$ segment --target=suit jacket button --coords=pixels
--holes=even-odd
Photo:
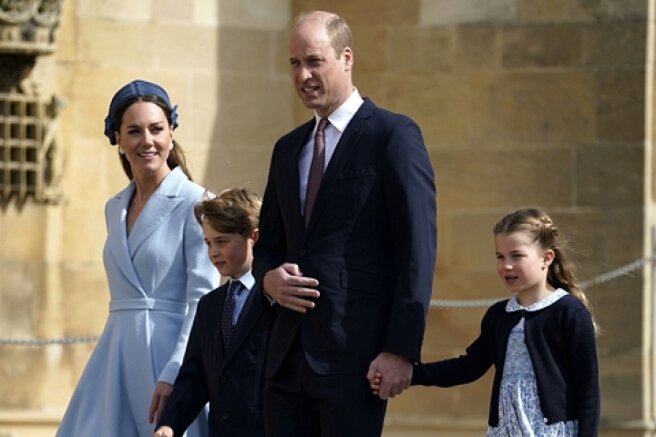
[[[223,384],[227,383],[227,377],[223,376],[220,377],[220,382]]]
[[[227,420],[229,417],[229,413],[224,413],[221,415],[221,419],[223,420]]]
[[[301,249],[300,252],[300,256],[304,256],[306,254],[306,250],[305,249]]]

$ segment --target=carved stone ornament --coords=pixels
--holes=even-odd
[[[54,50],[54,34],[60,18],[62,0],[0,0],[0,52],[13,53],[47,54]]]
[[[17,205],[21,206],[30,197],[39,202],[55,202],[59,199],[60,161],[56,138],[56,118],[63,104],[56,96],[43,99],[39,92],[39,84],[30,76],[39,56],[52,53],[55,48],[55,31],[59,23],[62,0],[0,0],[0,208],[4,208],[11,199],[15,199]]]

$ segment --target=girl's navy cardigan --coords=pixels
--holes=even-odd
[[[549,423],[572,420],[579,420],[579,437],[597,436],[600,413],[600,400],[598,370],[594,327],[589,313],[580,301],[568,294],[542,310],[506,312],[507,299],[495,304],[488,309],[481,323],[481,334],[466,350],[466,354],[456,358],[429,363],[416,363],[413,367],[412,385],[429,385],[448,387],[471,382],[483,376],[493,363],[496,367],[489,410],[489,426],[497,426],[499,422],[498,409],[500,386],[510,330],[525,316],[525,340],[534,368],[542,412]]]

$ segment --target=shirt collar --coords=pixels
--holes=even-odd
[[[238,278],[234,279],[231,278],[231,280],[238,280],[245,287],[249,290],[251,290],[255,283],[254,275],[253,277],[251,270],[245,273],[245,274]]]
[[[360,95],[358,90],[355,87],[352,93],[347,100],[327,117],[331,125],[337,129],[340,133],[344,131],[349,123],[364,101]],[[321,117],[315,113],[316,127]]]
[[[545,308],[557,301],[564,296],[568,294],[564,289],[558,288],[552,293],[543,299],[530,305],[525,307],[518,303],[517,295],[514,295],[507,303],[506,308],[506,312],[523,311],[532,312],[540,310]]]

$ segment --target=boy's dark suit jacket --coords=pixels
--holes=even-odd
[[[181,436],[185,429],[196,417],[206,403],[210,403],[210,436],[265,436],[262,413],[262,398],[265,358],[273,316],[270,306],[264,299],[257,285],[251,290],[234,330],[229,350],[224,352],[220,323],[220,319],[228,287],[226,283],[203,297],[199,302],[183,362],[171,393],[157,426],[171,426],[176,436]]]

